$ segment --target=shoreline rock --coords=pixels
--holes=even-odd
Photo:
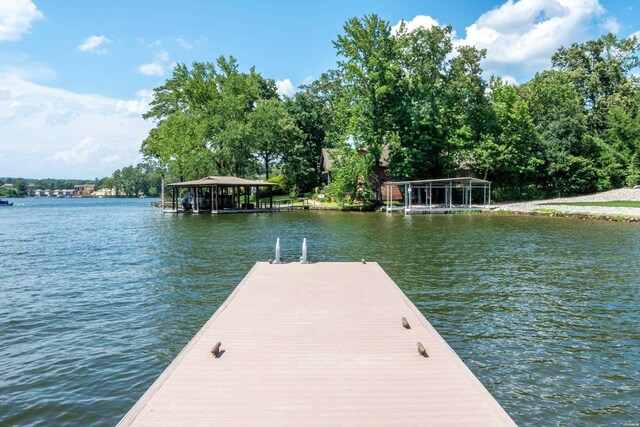
[[[545,209],[551,210],[576,216],[584,215],[597,216],[619,216],[640,217],[640,208],[597,206],[583,206],[555,205],[555,203],[572,202],[601,202],[624,201],[633,201],[640,202],[640,189],[630,188],[623,188],[589,195],[581,196],[512,203],[500,203],[495,206],[493,210],[529,213],[550,214],[555,212],[544,212]],[[536,210],[543,210],[543,212],[535,212]],[[554,206],[549,204],[554,202]]]

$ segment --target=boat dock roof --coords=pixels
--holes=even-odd
[[[168,186],[179,187],[211,187],[215,186],[224,187],[273,187],[278,184],[262,181],[250,180],[232,176],[209,176],[204,178],[196,180],[167,184]]]
[[[377,263],[256,264],[235,290],[122,420],[119,425],[153,426],[158,425],[406,425],[515,425],[509,416],[431,325]],[[220,341],[219,351],[211,352]],[[421,355],[418,342],[425,348]]]

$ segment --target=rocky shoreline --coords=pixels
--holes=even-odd
[[[493,210],[496,211],[509,211],[507,212],[559,216],[580,216],[599,219],[621,219],[618,217],[640,218],[640,208],[597,206],[583,206],[557,205],[554,203],[573,202],[602,202],[625,201],[633,201],[640,202],[640,189],[634,188],[623,188],[600,193],[582,196],[531,201],[514,203],[501,203],[496,205]]]

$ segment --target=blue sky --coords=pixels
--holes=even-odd
[[[175,62],[214,61],[219,55],[235,55],[243,69],[253,66],[266,77],[276,80],[282,96],[290,95],[300,84],[312,80],[337,63],[333,43],[348,18],[375,12],[393,25],[404,19],[410,26],[452,25],[456,44],[471,44],[489,51],[483,66],[487,75],[496,74],[518,83],[526,82],[538,71],[549,67],[549,57],[559,46],[594,38],[611,31],[623,38],[640,31],[640,3],[628,0],[412,1],[406,0],[384,1],[201,1],[141,1],[0,0],[0,176],[91,178],[110,175],[116,169],[140,160],[139,146],[153,124],[140,119],[148,104],[151,90],[169,77]]]

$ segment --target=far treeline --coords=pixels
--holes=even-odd
[[[94,184],[96,189],[108,190],[106,195],[112,197],[137,197],[141,195],[152,196],[159,196],[161,191],[161,182],[163,172],[166,179],[173,180],[170,174],[162,169],[155,159],[146,159],[135,166],[128,166],[114,171],[111,177],[97,178],[93,180],[61,179],[50,179],[0,178],[0,197],[16,197],[33,196],[36,189],[47,190],[53,190],[74,189],[75,185]]]

